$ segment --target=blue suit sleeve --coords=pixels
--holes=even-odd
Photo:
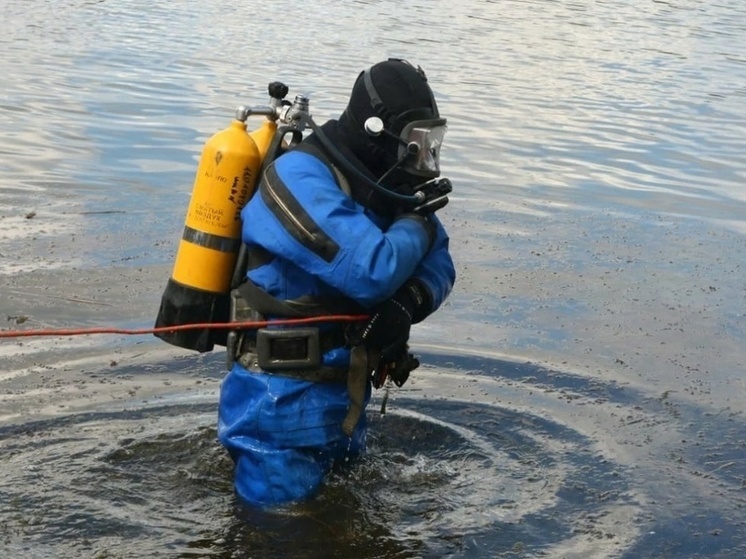
[[[430,249],[430,238],[424,224],[415,219],[399,219],[387,227],[355,202],[338,187],[329,168],[312,155],[292,151],[274,162],[274,187],[268,187],[265,180],[242,212],[244,241],[262,246],[273,254],[291,262],[366,308],[371,307],[391,296],[415,271]],[[430,272],[424,269],[426,280],[434,281]]]
[[[431,313],[438,309],[451,292],[456,278],[455,267],[449,251],[449,238],[442,224],[436,217],[431,217],[436,223],[436,236],[432,247],[416,268],[412,277],[423,283],[429,291],[432,299],[432,306]]]

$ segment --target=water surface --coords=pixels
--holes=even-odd
[[[440,214],[450,232],[459,278],[449,302],[413,332],[412,345],[424,364],[404,388],[390,392],[386,415],[379,414],[383,391],[371,403],[370,453],[358,464],[341,466],[317,500],[271,512],[243,510],[232,496],[230,463],[215,439],[216,401],[225,361],[220,353],[197,355],[167,346],[151,336],[65,336],[0,340],[0,549],[3,557],[586,557],[741,558],[746,550],[744,507],[746,263],[746,8],[739,2],[470,1],[460,3],[407,1],[223,2],[49,1],[38,4],[7,0],[0,28],[0,308],[7,329],[87,326],[149,327],[171,268],[202,143],[231,120],[235,106],[266,104],[268,82],[279,80],[308,97],[317,122],[340,115],[357,72],[388,56],[407,58],[425,68],[449,127],[442,165],[456,186],[450,203]]]

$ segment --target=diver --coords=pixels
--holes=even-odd
[[[346,108],[337,120],[327,121],[264,168],[257,191],[242,211],[242,239],[247,256],[245,280],[233,293],[233,313],[267,320],[340,313],[367,315],[367,320],[354,326],[330,322],[310,327],[271,327],[242,331],[228,346],[230,370],[220,388],[218,436],[235,463],[234,483],[237,496],[246,504],[268,506],[301,500],[314,495],[335,463],[345,463],[365,450],[367,426],[365,411],[373,386],[379,387],[387,376],[400,386],[418,363],[407,347],[411,328],[439,308],[450,293],[456,277],[447,233],[435,213],[448,200],[416,206],[416,192],[440,178],[439,154],[446,128],[423,70],[403,60],[387,59],[358,74]]]

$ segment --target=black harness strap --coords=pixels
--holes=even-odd
[[[365,312],[358,304],[346,297],[325,297],[303,296],[296,299],[288,300],[278,299],[256,285],[252,281],[248,280],[236,288],[241,296],[249,306],[263,316],[285,317],[292,318],[302,318],[335,314],[357,314]]]

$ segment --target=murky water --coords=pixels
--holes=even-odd
[[[456,189],[441,215],[449,230],[460,279],[448,304],[414,331],[412,344],[424,363],[405,387],[391,392],[385,416],[378,413],[384,393],[377,392],[371,405],[370,452],[360,463],[341,466],[317,500],[268,513],[241,509],[232,495],[230,462],[215,440],[216,400],[224,365],[222,354],[192,355],[147,336],[65,336],[0,340],[0,556],[5,557],[568,557],[741,558],[746,552],[746,381],[746,195],[746,8],[735,0],[712,3],[522,1],[299,3],[101,1],[7,2],[0,28],[0,311],[6,329],[106,326],[151,327],[170,270],[202,142],[229,122],[237,104],[264,105],[267,82],[280,80],[309,97],[316,121],[338,116],[357,72],[386,56],[405,57],[425,67],[449,126],[443,164]]]

